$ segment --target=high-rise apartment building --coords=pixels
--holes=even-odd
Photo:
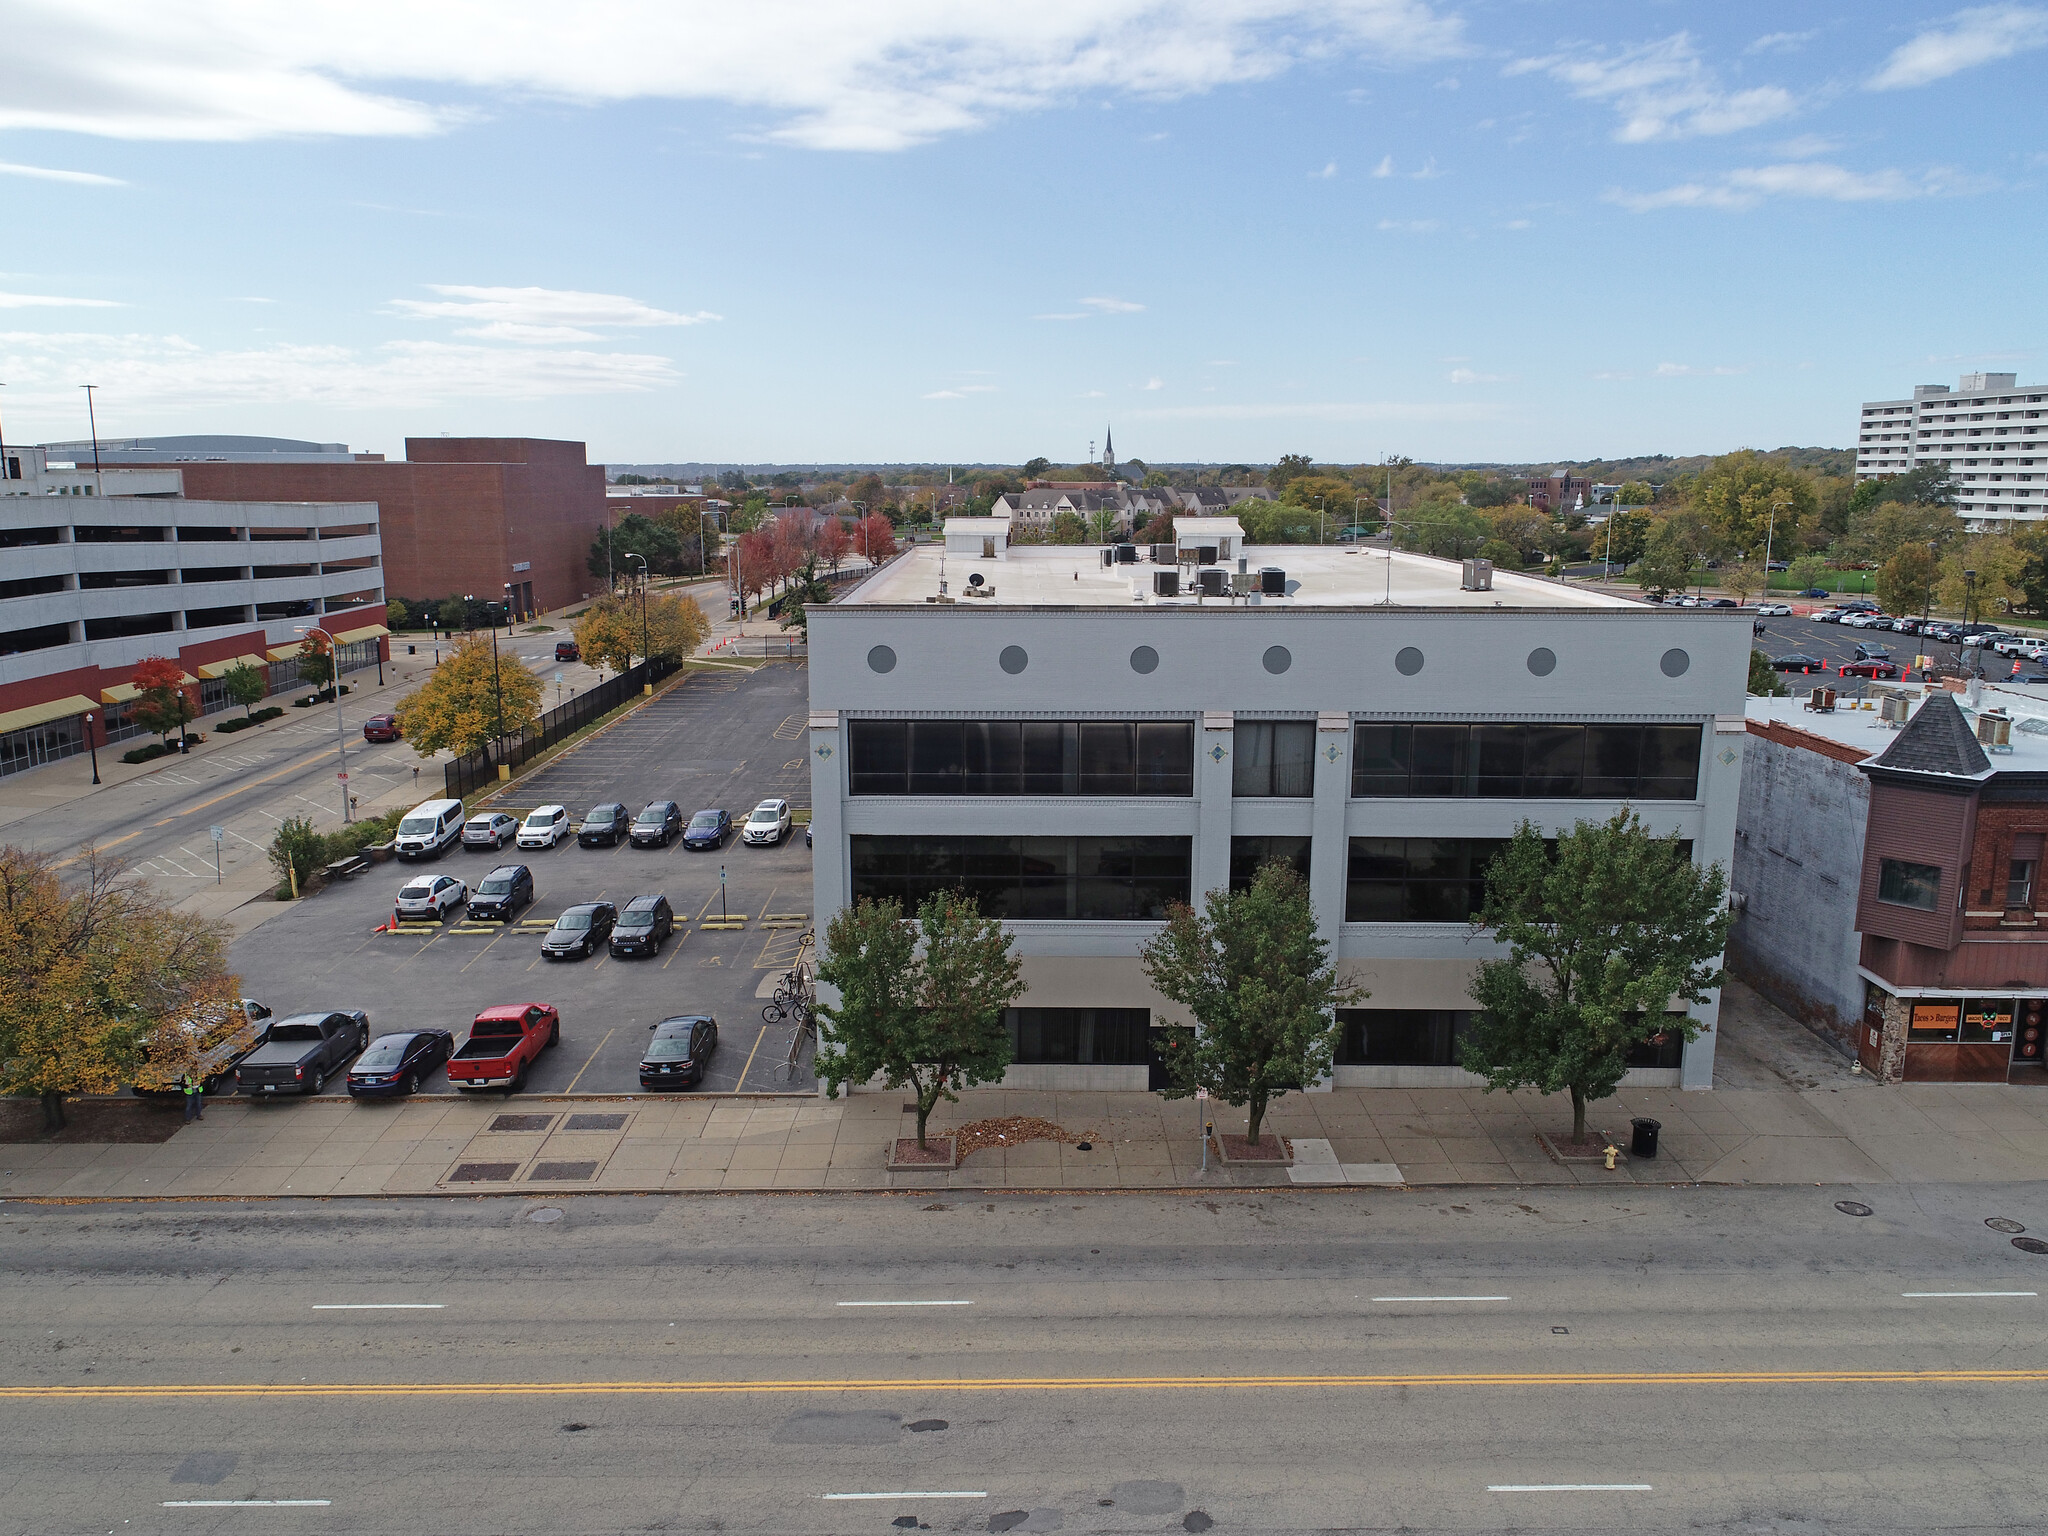
[[[1987,529],[2048,518],[2048,385],[2018,386],[2015,373],[1963,374],[1956,390],[1942,385],[1916,385],[1910,399],[1866,402],[1862,407],[1857,442],[1856,479],[1861,480],[1899,475],[1925,464],[1945,464],[1958,487],[1956,510],[1972,529]]]

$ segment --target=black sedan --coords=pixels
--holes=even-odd
[[[406,1097],[417,1092],[422,1082],[447,1062],[454,1049],[453,1035],[448,1030],[428,1029],[378,1036],[352,1066],[347,1077],[347,1091],[352,1098]]]
[[[680,1016],[667,1019],[650,1026],[652,1036],[639,1067],[639,1080],[642,1087],[648,1089],[681,1088],[700,1083],[717,1044],[717,1027],[715,1019],[705,1016]]]
[[[1808,674],[1828,671],[1828,665],[1822,658],[1800,653],[1793,653],[1773,660],[1770,665],[1774,671],[1782,673],[1804,673]]]
[[[630,814],[622,803],[613,802],[595,805],[583,819],[578,829],[577,840],[580,847],[615,846],[627,835],[631,821]]]
[[[673,837],[682,830],[683,822],[680,806],[672,800],[653,802],[646,806],[633,823],[630,832],[630,840],[634,847],[656,846],[666,848]]]
[[[729,812],[723,809],[704,809],[692,815],[683,833],[683,844],[686,850],[718,849],[723,847],[732,830],[732,820]]]
[[[576,905],[565,910],[543,939],[541,950],[543,958],[554,960],[574,956],[586,958],[607,941],[617,921],[617,908],[610,902],[595,902]]]

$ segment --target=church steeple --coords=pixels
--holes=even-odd
[[[1113,479],[1116,462],[1109,428],[1106,423],[1103,456],[1102,462],[1104,468],[1109,471]]]

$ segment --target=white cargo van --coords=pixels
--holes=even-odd
[[[394,853],[400,860],[416,860],[436,857],[447,848],[459,842],[464,821],[464,809],[461,801],[452,799],[435,799],[421,804],[400,821],[394,840]]]

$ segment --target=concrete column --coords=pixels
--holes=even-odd
[[[848,781],[841,718],[837,711],[826,710],[809,713],[807,743],[811,778],[813,886],[812,925],[818,940],[814,960],[823,961],[825,933],[833,916],[849,902],[850,880],[845,829],[844,804]],[[818,1001],[828,1006],[838,1003],[837,990],[821,982],[818,986]],[[823,1019],[816,1021],[821,1036],[830,1028]],[[816,1090],[821,1099],[826,1096],[822,1081]]]
[[[1332,962],[1336,959],[1344,908],[1348,867],[1346,817],[1351,771],[1351,720],[1348,712],[1319,713],[1314,749],[1313,808],[1311,826],[1310,894],[1317,921],[1317,931]],[[1307,1087],[1310,1092],[1331,1091],[1335,1078],[1327,1077]]]
[[[1707,729],[1701,763],[1699,792],[1702,804],[1701,832],[1695,841],[1695,862],[1702,864],[1718,863],[1732,880],[1734,838],[1746,728],[1740,716],[1717,720]],[[1717,1039],[1720,994],[1717,988],[1706,1001],[1688,1010],[1704,1027],[1703,1032],[1686,1047],[1682,1061],[1680,1085],[1682,1089],[1703,1091],[1712,1089],[1714,1053]]]
[[[1234,716],[1230,711],[1204,711],[1196,736],[1195,786],[1198,808],[1194,855],[1193,904],[1199,912],[1206,892],[1228,888],[1230,871],[1230,847],[1233,822]]]

